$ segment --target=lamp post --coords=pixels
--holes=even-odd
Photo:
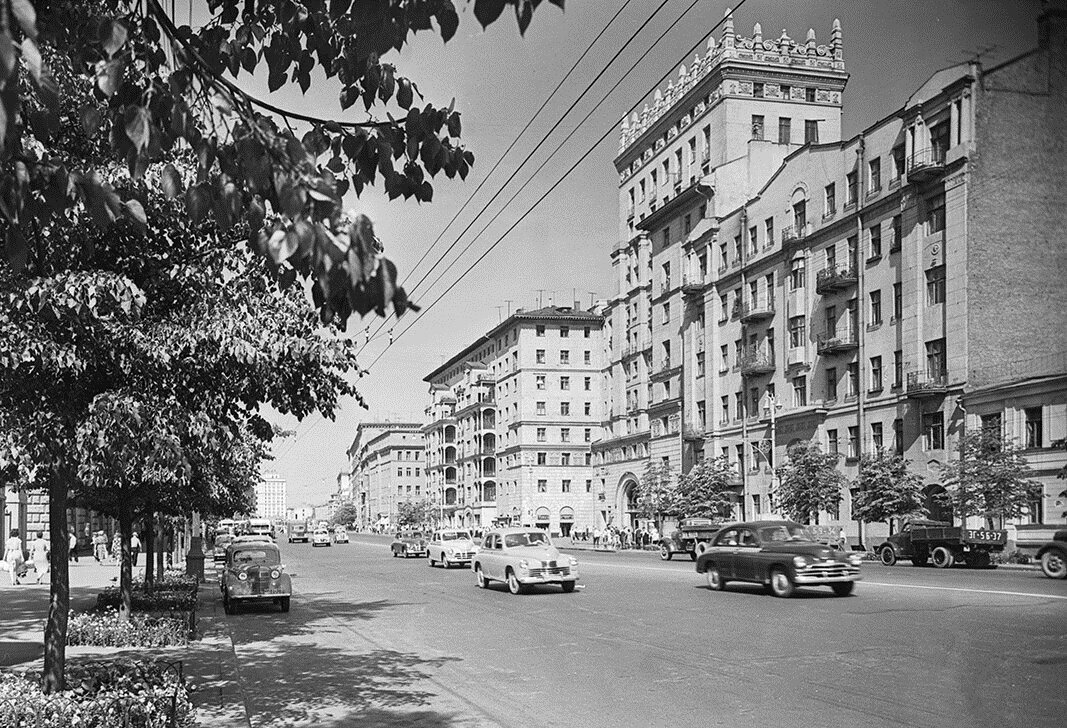
[[[768,392],[766,396],[770,427],[770,439],[767,456],[768,463],[771,467],[772,486],[774,484],[776,476],[775,472],[774,451],[776,444],[776,419],[777,413],[783,406],[774,394]]]

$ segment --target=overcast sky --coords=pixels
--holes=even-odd
[[[407,285],[413,301],[428,305],[609,129],[617,130],[621,119],[652,92],[658,79],[693,60],[692,46],[704,41],[729,4],[718,0],[701,0],[641,63],[635,62],[661,32],[684,12],[694,0],[670,0],[485,214],[458,243],[446,266],[547,156],[559,152],[437,285],[431,288],[436,271],[420,287],[410,288],[461,232],[621,46],[653,12],[662,0],[633,0],[419,268],[411,268],[444,229],[539,106],[625,0],[568,0],[565,13],[543,2],[524,38],[507,14],[483,33],[468,2],[455,0],[461,19],[459,31],[447,47],[436,34],[425,32],[392,61],[436,105],[447,106],[452,97],[462,114],[463,142],[476,156],[475,166],[465,182],[436,178],[433,203],[391,202],[373,192],[345,201],[354,209],[368,214],[402,276],[413,273]],[[617,178],[612,164],[619,138],[615,131],[457,286],[425,315],[390,323],[395,335],[412,325],[391,347],[386,333],[363,349],[361,365],[368,366],[381,355],[359,385],[370,410],[349,401],[333,423],[315,415],[301,423],[275,418],[297,434],[276,444],[277,461],[267,465],[289,481],[289,506],[322,501],[333,491],[359,421],[420,417],[428,396],[422,377],[495,324],[510,310],[553,301],[562,305],[611,296],[609,253],[617,230]],[[932,72],[984,52],[981,61],[988,66],[1035,47],[1039,0],[747,0],[734,15],[736,32],[748,36],[759,21],[765,37],[777,37],[783,29],[800,42],[813,27],[819,44],[829,44],[832,20],[841,19],[848,84],[844,94],[843,134],[845,139],[897,109]],[[360,105],[340,113],[336,87],[321,81],[304,97],[296,86],[271,94],[272,103],[325,116],[358,120]],[[622,83],[562,148],[558,144],[621,76]],[[349,335],[361,342],[380,325],[374,317],[349,322]],[[262,80],[243,76],[242,85],[266,96]]]

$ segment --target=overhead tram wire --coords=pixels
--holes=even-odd
[[[368,372],[379,361],[393,344],[439,302],[491,252],[550,194],[615,130],[614,124],[558,179],[547,190],[453,282],[436,298],[421,310],[417,317],[407,326],[397,333],[390,343],[371,363],[367,368]],[[696,4],[700,0],[693,0],[692,4],[656,39],[634,65],[642,61],[669,31],[673,29]],[[714,32],[726,20],[724,16],[709,30],[709,34]],[[673,72],[673,67],[654,85],[657,86]],[[686,54],[694,52],[703,40],[703,36]],[[620,79],[604,98],[611,94],[624,79]],[[739,10],[747,0],[741,0],[733,10]],[[635,109],[636,105],[628,111],[627,115]]]
[[[661,0],[660,4],[619,49],[593,79],[589,82],[575,101],[540,140],[534,148],[515,169],[493,196],[472,219],[455,240],[426,272],[408,293],[410,298],[414,292],[444,260],[480,217],[492,204],[525,165],[540,149],[575,107],[589,92],[604,74],[641,32],[671,0]],[[522,135],[530,126],[554,95],[615,19],[630,4],[628,0],[604,27],[575,63],[512,143],[472,194],[425,253],[412,270],[420,264],[489,178]],[[381,337],[383,328],[394,313],[390,312],[357,353],[357,357],[369,343]],[[682,15],[688,13],[699,0],[694,0]],[[679,21],[675,21],[671,28]]]

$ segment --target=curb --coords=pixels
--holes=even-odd
[[[190,661],[187,675],[195,686],[191,697],[196,710],[197,725],[203,728],[232,728],[237,725],[250,728],[251,724],[247,709],[245,692],[241,683],[235,648],[228,625],[222,614],[220,593],[217,580],[204,580],[198,595],[198,629],[202,638],[189,648],[205,653],[194,662]]]

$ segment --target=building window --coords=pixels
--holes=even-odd
[[[883,440],[883,425],[879,422],[871,422],[871,438],[873,451],[877,453],[882,450],[884,445]]]
[[[571,453],[565,452],[560,454],[560,466],[569,466],[571,463]]]
[[[569,350],[560,350],[560,364],[569,364]]]
[[[561,428],[560,434],[561,436],[561,442],[570,442],[570,428]]]
[[[939,412],[926,413],[922,415],[923,439],[924,450],[944,450],[944,442],[943,413]]]
[[[945,266],[937,266],[926,271],[927,295],[927,305],[933,305],[945,303]]]
[[[592,480],[588,478],[585,482],[585,492],[590,493],[592,488]]]
[[[536,428],[536,438],[537,442],[546,442],[546,437],[547,429],[542,427]]]
[[[546,390],[546,379],[545,375],[535,375],[535,385],[537,390]]]
[[[793,407],[808,407],[808,377],[793,377]]]
[[[588,377],[584,377],[583,386],[585,391],[591,391],[591,377],[586,376]]]
[[[729,370],[729,366],[728,345],[724,344],[720,346],[720,360],[719,373],[725,373]]]
[[[584,455],[584,465],[588,466],[592,465],[592,453],[587,451]]]
[[[981,430],[984,435],[999,441],[1003,436],[1002,414],[998,412],[981,416]]]
[[[926,351],[927,373],[929,377],[934,378],[944,377],[946,370],[946,362],[945,341],[943,338],[930,341],[926,343]]]
[[[563,338],[569,338],[569,327],[564,326],[560,328],[560,337]]]
[[[563,479],[561,486],[561,491],[564,493],[571,493],[571,480],[567,479]]]
[[[805,90],[805,101],[810,102],[816,102],[816,89],[813,87],[806,87]]]
[[[848,426],[848,434],[847,457],[852,459],[859,458],[859,428],[856,426]]]
[[[749,228],[749,249],[751,254],[754,255],[758,252],[758,229],[755,225]]]
[[[584,442],[591,442],[592,432],[591,428],[584,428],[583,432],[583,436]]]
[[[895,320],[899,322],[902,318],[903,310],[902,283],[895,283],[893,286],[893,316]]]
[[[536,414],[542,416],[546,415],[546,402],[542,401],[536,401]]]
[[[662,324],[670,324],[670,307],[669,303],[664,303],[662,306]]]
[[[882,242],[881,227],[880,223],[869,228],[870,246],[870,258],[880,258],[882,254]]]
[[[870,357],[870,391],[881,391],[883,387],[882,358],[881,356]]]
[[[543,349],[537,349],[536,352],[536,363],[540,364],[544,364],[546,361],[546,351]]]
[[[824,217],[830,217],[836,213],[836,187],[835,183],[831,183],[825,186],[825,208]]]
[[[734,394],[735,402],[735,413],[734,415],[735,419],[741,419],[744,411],[744,396],[742,392],[738,392]]]
[[[1043,411],[1042,407],[1033,407],[1024,409],[1025,423],[1025,448],[1041,448],[1044,446],[1043,441]]]
[[[881,190],[881,163],[880,158],[874,158],[868,163],[869,171],[869,192],[875,192]]]
[[[894,419],[893,427],[894,431],[894,447],[896,455],[903,455],[905,451],[904,434],[903,419]]]
[[[764,123],[765,119],[763,115],[752,115],[751,120],[751,138],[754,140],[764,140]]]
[[[547,465],[547,452],[536,452],[536,464],[540,466]]]
[[[858,365],[857,362],[852,362],[847,365],[847,397],[857,397],[859,388]]]
[[[791,97],[791,86],[784,84],[780,84],[780,95],[781,99],[785,100],[789,100]]]
[[[778,138],[778,144],[789,144],[791,136],[791,119],[788,117],[779,117]]]
[[[729,420],[729,398],[726,394],[720,397],[720,415],[719,424],[726,424]]]
[[[765,239],[766,237],[765,246],[771,246],[774,242],[774,217],[770,217],[765,220]]]
[[[839,450],[838,433],[837,429],[827,429],[827,435],[828,453],[833,454],[838,454]]]
[[[881,290],[870,291],[869,297],[870,299],[870,324],[876,326],[881,325],[882,321]]]
[[[791,348],[798,348],[805,345],[806,329],[806,321],[805,316],[797,316],[789,318],[789,343]]]
[[[546,327],[543,325],[536,325],[536,337],[545,337],[546,333]]]
[[[539,493],[547,493],[547,480],[543,479],[539,479],[537,482],[537,489]]]
[[[904,171],[905,159],[905,149],[904,145],[897,145],[892,150],[892,159],[893,167],[891,171],[891,181],[898,181],[901,177]]]
[[[858,177],[856,171],[846,173],[846,196],[845,203],[846,207],[855,204],[857,200],[858,184]]]
[[[801,200],[793,204],[793,213],[795,230],[793,234],[800,236],[804,234],[806,226],[806,200]]]
[[[403,468],[397,468],[397,473],[398,477],[403,477]]]
[[[584,338],[591,338],[591,327],[584,327],[583,332]]]
[[[570,402],[560,402],[560,416],[570,416]]]
[[[805,287],[805,268],[806,266],[805,259],[802,257],[794,259],[791,263],[790,276],[790,290],[798,290]]]
[[[819,142],[818,125],[818,120],[805,120],[805,126],[804,130],[805,134],[804,141],[805,144],[816,144]]]
[[[705,356],[703,352],[698,352],[696,355],[696,376],[701,377],[705,375]]]
[[[927,210],[926,219],[927,234],[932,234],[944,231],[946,222],[945,217],[945,198],[944,194],[940,194],[926,200],[926,206]]]
[[[902,350],[896,350],[894,353],[894,373],[893,388],[900,388],[903,383],[903,367]]]
[[[826,379],[826,400],[837,400],[837,369],[833,367],[826,369],[825,373]]]
[[[902,244],[902,217],[899,215],[895,215],[892,219],[892,238],[890,244],[890,252],[897,252],[901,250]]]
[[[764,84],[761,82],[753,82],[753,96],[756,98],[764,98]]]
[[[584,405],[584,415],[586,416],[590,416],[591,414],[591,403],[589,402],[585,402]]]
[[[560,390],[570,390],[570,376],[560,376]]]

